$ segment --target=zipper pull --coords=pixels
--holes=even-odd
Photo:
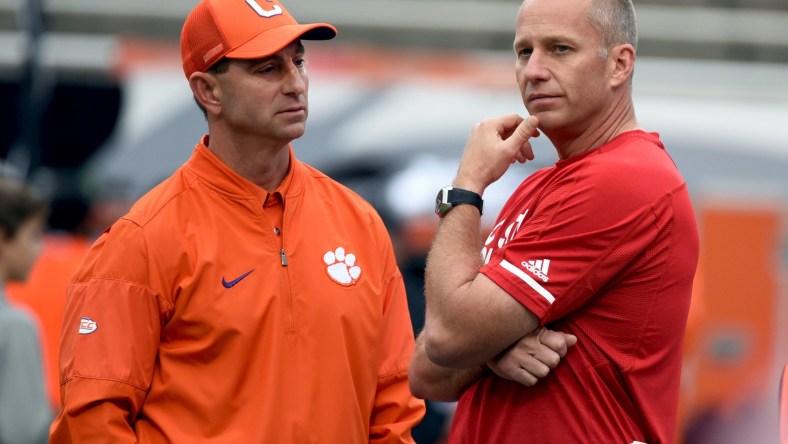
[[[282,266],[287,266],[287,260],[285,252],[284,248],[280,249],[281,263]]]

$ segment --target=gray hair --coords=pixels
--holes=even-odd
[[[631,0],[593,0],[589,9],[589,17],[592,24],[596,30],[600,40],[600,56],[606,59],[609,49],[618,44],[629,43],[636,51],[638,40],[634,7]]]

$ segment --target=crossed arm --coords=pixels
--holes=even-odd
[[[460,369],[441,367],[430,361],[426,354],[422,337],[417,338],[415,351],[409,367],[409,382],[411,391],[416,397],[440,401],[457,401],[465,390],[483,374],[488,371],[492,371],[499,377],[517,382],[530,387],[549,374],[566,354],[569,347],[576,343],[576,337],[543,328],[539,328],[522,339],[483,366]]]
[[[475,207],[464,205],[453,209],[441,223],[427,261],[425,294],[427,303],[425,327],[418,339],[409,374],[411,390],[418,396],[439,400],[454,400],[489,367],[501,376],[530,386],[556,365],[576,339],[572,336],[538,329],[540,324],[537,317],[486,276],[478,272],[482,264],[481,254],[480,215]],[[536,118],[524,120],[517,115],[489,120],[476,125],[469,139],[453,186],[483,194],[486,187],[500,178],[512,162],[533,159],[529,138],[538,134]]]

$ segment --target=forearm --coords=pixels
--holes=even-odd
[[[441,222],[428,257],[425,272],[425,286],[426,312],[424,336],[425,344],[425,351],[430,359],[441,366],[460,368],[478,365],[495,355],[501,350],[489,350],[483,340],[486,335],[477,333],[484,328],[483,322],[484,315],[478,312],[479,294],[473,294],[472,287],[481,266],[480,213],[475,207],[468,205],[455,207]],[[447,360],[447,356],[457,357],[461,354],[475,355],[482,350],[488,350],[488,354],[474,362]]]
[[[469,368],[482,365],[539,325],[538,319],[492,280],[479,272],[482,265],[481,250],[480,211],[472,205],[459,205],[446,214],[440,225],[428,258],[425,279],[426,311],[424,349],[429,359],[439,366],[457,368]],[[482,122],[475,126],[467,144],[453,186],[482,195],[487,186],[500,178],[512,161],[533,158],[527,138],[535,131],[535,121],[525,121],[517,116],[506,116],[499,119]]]
[[[473,282],[476,278],[482,265],[481,250],[482,245],[480,227],[481,211],[472,205],[460,205],[453,208],[441,221],[429,253],[425,271],[427,307],[427,316],[437,321],[437,328],[445,327],[452,328],[465,326],[463,316],[467,314],[462,305]],[[453,182],[453,186],[482,195],[489,182],[474,180],[473,175],[462,164]]]
[[[457,401],[465,390],[483,374],[483,367],[479,366],[463,369],[440,367],[429,360],[424,349],[424,338],[420,336],[417,340],[415,349],[409,369],[409,379],[410,389],[414,396],[424,399],[449,402]]]
[[[466,313],[462,305],[467,293],[481,266],[480,213],[474,206],[463,205],[453,209],[441,222],[435,237],[426,263],[425,278],[426,316],[435,322],[435,328],[445,327],[453,329],[464,326],[463,317]]]
[[[424,336],[424,346],[427,357],[438,366],[454,368],[468,368],[482,365],[540,325],[536,316],[485,275],[479,272],[482,265],[478,209],[465,204],[454,209],[445,217],[437,234],[427,263],[425,293],[427,303]]]

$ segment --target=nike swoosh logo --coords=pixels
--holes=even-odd
[[[227,282],[223,276],[222,278],[222,285],[226,288],[231,288],[237,284],[255,270],[253,269],[249,271],[236,278],[231,281]]]

